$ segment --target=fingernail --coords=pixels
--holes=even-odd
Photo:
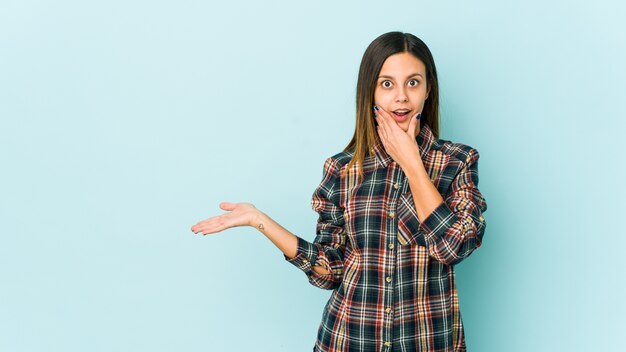
[[[375,105],[374,107],[373,105],[373,110],[378,111],[379,109],[379,107]]]
[[[416,119],[418,119],[418,121],[421,117],[421,113],[419,113],[416,115]]]

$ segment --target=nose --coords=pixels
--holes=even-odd
[[[406,93],[404,88],[400,88],[399,90],[398,88],[398,93],[396,98],[396,102],[400,102],[405,103],[403,102],[408,102],[408,96]]]

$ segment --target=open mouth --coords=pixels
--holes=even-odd
[[[391,112],[400,120],[403,120],[410,112],[410,110],[406,109],[401,109],[397,110]]]

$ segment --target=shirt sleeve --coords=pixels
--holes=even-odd
[[[481,245],[483,236],[486,226],[486,222],[483,215],[487,208],[486,202],[478,188],[478,173],[477,162],[480,154],[474,149],[470,149],[467,159],[452,181],[450,192],[444,197],[444,201],[427,217],[418,225],[416,235],[423,238],[417,238],[416,242],[425,245],[428,249],[430,256],[441,263],[452,265],[457,264],[468,256]]]
[[[298,237],[297,255],[291,259],[285,256],[286,260],[302,270],[307,276],[312,285],[325,289],[333,289],[339,286],[343,273],[343,263],[345,246],[344,213],[339,204],[340,195],[339,188],[340,184],[339,165],[334,159],[330,158],[324,163],[323,180],[313,193],[311,203],[312,207],[319,215],[316,228],[316,237],[312,243]],[[324,275],[317,273],[311,268],[317,264],[331,273]]]

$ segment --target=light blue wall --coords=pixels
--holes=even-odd
[[[623,347],[624,247],[624,153],[618,140],[624,132],[622,104],[626,79],[625,7],[618,1],[394,1],[328,1],[300,3],[296,1],[57,1],[1,0],[0,11],[0,351],[310,351],[328,292],[316,289],[267,240],[251,229],[235,229],[217,236],[202,238],[190,233],[191,224],[220,212],[216,205],[223,200],[250,201],[304,238],[313,239],[316,215],[309,207],[310,194],[321,179],[323,160],[344,147],[352,133],[357,68],[364,49],[376,36],[391,30],[409,31],[423,38],[433,51],[440,75],[442,102],[442,137],[468,144],[480,150],[480,187],[489,202],[484,246],[458,267],[458,286],[470,351],[609,351]]]

